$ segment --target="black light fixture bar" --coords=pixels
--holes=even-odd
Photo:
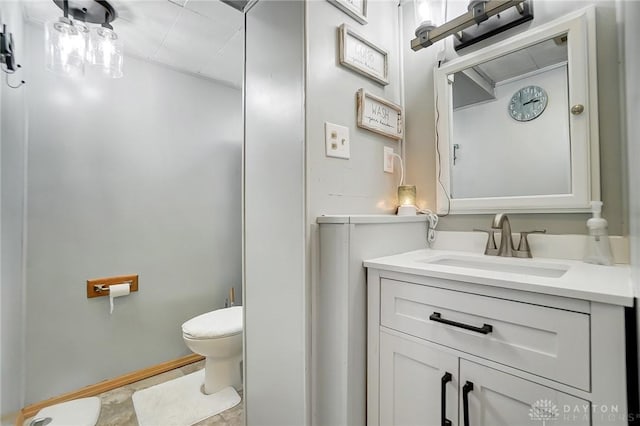
[[[486,21],[481,25],[471,26],[460,33],[460,37],[456,36],[454,40],[454,49],[458,51],[476,43],[524,23],[533,20],[533,7],[532,0],[524,0],[522,3],[504,11],[493,18]]]
[[[66,18],[68,14],[75,19],[82,22],[98,24],[109,27],[109,24],[117,18],[117,14],[114,8],[108,1],[102,0],[52,0],[63,12]]]
[[[516,6],[521,8],[525,0],[490,0],[482,3],[466,13],[455,18],[429,31],[426,31],[411,41],[411,46],[412,50],[417,51],[445,38],[451,35],[460,33],[464,30],[506,10]]]

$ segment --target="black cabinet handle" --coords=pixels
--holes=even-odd
[[[433,321],[438,322],[449,325],[484,334],[488,334],[492,332],[493,328],[491,325],[485,324],[481,327],[478,327],[446,319],[442,318],[440,313],[436,312],[430,315],[429,319]]]
[[[451,373],[446,372],[441,379],[441,426],[452,426],[452,422],[446,418],[446,384],[452,381],[452,377]]]
[[[468,394],[474,389],[474,385],[472,382],[466,381],[465,385],[463,387],[463,408],[464,426],[470,426],[469,417],[469,413]]]

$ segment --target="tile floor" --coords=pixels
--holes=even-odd
[[[96,426],[138,426],[138,423],[132,399],[131,398],[134,392],[198,371],[204,367],[204,361],[200,361],[144,380],[127,385],[99,395],[101,399],[101,412]],[[193,425],[195,426],[242,426],[244,422],[243,418],[244,416],[243,401],[236,406],[215,416],[206,419]],[[28,426],[31,419],[27,419],[23,425]],[[242,398],[242,390],[239,393]]]

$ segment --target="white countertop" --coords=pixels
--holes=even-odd
[[[400,216],[388,214],[357,214],[353,215],[323,215],[316,218],[316,222],[319,224],[344,224],[351,223],[353,224],[392,223],[426,222],[428,216],[422,214],[410,216]]]
[[[483,285],[545,294],[625,306],[633,306],[634,296],[630,276],[630,269],[628,265],[603,266],[588,264],[574,260],[541,258],[529,259],[504,258],[469,252],[446,250],[423,249],[416,251],[364,261],[364,266],[370,268],[472,283]],[[429,263],[441,257],[448,257],[490,262],[522,266],[535,265],[546,267],[570,267],[561,277],[547,277],[518,273],[488,270]]]

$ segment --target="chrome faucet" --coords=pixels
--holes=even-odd
[[[498,213],[494,217],[491,228],[495,231],[501,231],[501,241],[496,254],[497,256],[508,257],[513,257],[515,248],[514,249],[513,241],[511,233],[511,228],[509,219],[506,214],[502,213]]]

